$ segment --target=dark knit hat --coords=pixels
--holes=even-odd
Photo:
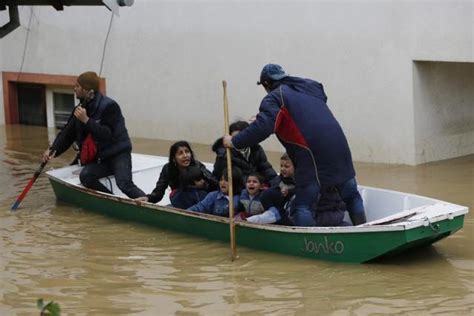
[[[97,72],[88,71],[88,72],[81,73],[77,79],[78,84],[84,89],[86,90],[90,90],[99,91],[100,79],[96,73]]]

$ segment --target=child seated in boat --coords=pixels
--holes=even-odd
[[[231,153],[232,165],[239,168],[242,171],[244,182],[250,173],[257,172],[261,174],[264,178],[264,183],[269,186],[276,183],[277,174],[268,160],[264,150],[259,144],[239,150],[234,148],[230,150]],[[222,138],[220,138],[213,143],[212,149],[216,154],[213,170],[213,174],[217,179],[222,175],[222,171],[226,166],[226,150],[223,144]],[[229,135],[235,135],[249,126],[248,122],[242,121],[237,121],[229,125]]]
[[[179,198],[173,198],[173,196],[181,190],[185,185],[181,182],[189,167],[197,167],[202,171],[203,178],[207,185],[207,191],[213,191],[219,186],[217,181],[201,162],[195,160],[193,152],[188,142],[184,141],[179,141],[170,146],[169,162],[164,165],[161,172],[155,188],[152,192],[145,197],[138,198],[135,200],[153,203],[157,203],[161,201],[169,185],[172,191],[170,197],[173,206],[184,208],[188,208],[194,204],[186,204],[184,200],[183,204]]]
[[[279,177],[280,181],[278,186],[270,188],[263,192],[261,200],[264,207],[269,210],[278,211],[281,218],[277,223],[284,225],[293,225],[290,214],[290,210],[295,187],[294,176],[294,165],[289,157],[285,152],[280,159],[280,173]],[[344,225],[343,219],[346,210],[346,206],[338,192],[336,186],[322,184],[320,188],[320,193],[317,205],[312,206],[316,223],[316,226],[339,226]]]
[[[207,194],[208,185],[204,178],[203,172],[200,167],[194,166],[190,166],[184,171],[180,175],[180,179],[181,187],[170,194],[170,200],[173,207],[185,209],[191,206],[196,204],[204,199]]]
[[[198,203],[188,208],[189,211],[211,214],[219,216],[228,217],[229,215],[229,199],[228,195],[229,191],[229,184],[228,180],[227,169],[224,169],[219,182],[219,190],[208,193],[204,199]],[[234,213],[238,209],[239,203],[239,198],[243,183],[241,171],[237,168],[233,168],[232,172],[233,198]]]
[[[295,190],[294,171],[294,167],[292,162],[287,153],[284,153],[280,159],[280,174],[278,177],[278,182],[273,186],[263,192],[261,198],[262,204],[265,209],[273,211],[276,215],[277,210],[279,214],[277,224],[288,225],[293,225],[288,216],[289,210],[289,206]]]
[[[236,219],[245,219],[251,216],[263,213],[264,209],[260,201],[261,191],[262,193],[264,179],[260,174],[256,173],[250,173],[247,178],[245,183],[245,187],[240,194],[239,211],[237,215]]]
[[[245,220],[249,222],[261,224],[267,224],[274,223],[280,219],[280,216],[278,210],[265,210],[260,200],[264,186],[264,179],[259,173],[252,173],[248,175],[246,182],[246,188],[242,192],[240,196],[239,213],[235,216],[236,220]]]

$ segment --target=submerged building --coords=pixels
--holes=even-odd
[[[0,124],[30,124],[60,129],[75,103],[72,87],[78,74],[89,69],[101,73],[103,90],[121,105],[131,136],[172,140],[183,139],[199,143],[210,144],[223,133],[222,80],[227,79],[231,119],[246,119],[257,113],[260,100],[266,94],[256,83],[263,65],[270,62],[279,63],[292,75],[311,78],[323,83],[328,97],[328,104],[344,129],[356,161],[416,164],[460,156],[474,153],[474,3],[468,0],[436,1],[195,1],[143,1],[119,12],[121,16],[112,18],[111,12],[101,7],[67,7],[61,12],[49,6],[34,7],[22,6],[19,11],[22,26],[0,40],[0,68],[2,75],[0,106]],[[274,136],[263,144],[267,150],[281,150]],[[2,21],[7,18],[0,11]]]

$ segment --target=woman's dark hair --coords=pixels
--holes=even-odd
[[[234,196],[240,194],[243,189],[244,186],[243,181],[243,177],[242,173],[240,169],[236,167],[232,167],[232,183]],[[222,178],[227,181],[228,181],[228,179],[227,168],[225,168],[222,173],[221,179]]]
[[[177,166],[175,161],[175,157],[177,152],[180,147],[187,147],[191,154],[191,157],[190,166],[195,165],[194,153],[193,152],[188,142],[183,140],[181,141],[175,142],[170,148],[168,169],[170,178],[174,178],[178,177],[179,173],[179,170]]]
[[[239,131],[239,132],[243,130],[249,126],[249,123],[244,121],[237,121],[233,123],[229,126],[229,134],[231,134],[235,131]]]
[[[191,154],[191,164],[195,163],[194,162],[194,154],[188,142],[186,141],[179,141],[175,143],[170,147],[169,158],[169,163],[174,164],[175,164],[175,157],[179,147],[187,147]]]

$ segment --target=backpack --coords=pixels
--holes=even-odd
[[[81,146],[79,160],[80,158],[81,165],[85,165],[95,161],[96,160],[97,152],[97,146],[93,138],[91,133],[88,133]],[[101,116],[103,111],[106,107],[104,103],[100,103],[94,113],[91,114],[90,119]]]
[[[95,161],[95,160],[97,153],[97,147],[95,143],[91,133],[89,133],[84,140],[81,147],[80,154],[80,159],[81,165],[85,165]]]
[[[341,197],[337,188],[333,185],[322,185],[320,191],[320,196],[318,204],[316,208],[315,217],[317,227],[318,226],[338,226],[342,224],[344,217],[346,209],[346,205],[343,201]]]

